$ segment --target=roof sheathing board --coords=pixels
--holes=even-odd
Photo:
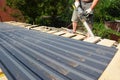
[[[18,79],[25,80],[30,79],[35,80],[33,79],[49,80],[53,79],[62,80],[71,80],[69,79],[76,80],[97,80],[102,73],[113,57],[115,52],[118,51],[114,48],[112,48],[99,45],[81,41],[79,41],[54,35],[48,34],[49,33],[40,32],[32,30],[28,30],[24,28],[17,27],[10,25],[2,23],[0,23],[0,60],[3,64],[6,69],[5,73],[9,73],[12,77],[14,79]]]

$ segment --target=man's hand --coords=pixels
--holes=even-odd
[[[75,1],[75,3],[74,3],[76,8],[80,5],[79,1]]]
[[[92,9],[90,8],[85,11],[87,13],[85,14],[90,14],[92,11]]]
[[[92,9],[90,8],[86,10],[85,9],[85,13],[86,17],[88,17],[92,11]]]

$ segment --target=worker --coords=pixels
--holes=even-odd
[[[73,28],[72,32],[75,33],[76,33],[77,25],[79,20],[78,13],[79,15],[78,11],[78,7],[81,7],[84,12],[88,15],[89,15],[87,18],[87,23],[88,23],[90,28],[92,29],[93,23],[93,11],[99,0],[75,0],[74,4],[75,6],[75,8],[73,12],[71,22],[72,20],[72,26]],[[87,37],[90,37],[90,35],[91,34],[87,33]]]

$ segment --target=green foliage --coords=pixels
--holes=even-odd
[[[112,4],[108,7],[111,9],[108,9],[108,11],[109,15],[115,18],[120,19],[120,0],[112,0]]]
[[[69,19],[70,21],[70,17],[68,16],[71,16],[71,11],[70,13],[69,7],[68,0],[60,0],[56,1],[52,0],[45,0],[40,4],[39,5],[39,12],[42,11],[41,14],[40,19],[41,17],[40,22],[44,23],[43,22],[44,19],[44,21],[45,25],[47,21],[49,25],[50,23],[51,26],[55,26],[58,25],[58,27],[60,23],[61,24],[65,25],[65,24]],[[51,16],[48,18],[43,18],[46,16]]]
[[[109,28],[106,28],[104,23],[95,23],[93,29],[94,34],[103,38],[107,38],[110,39],[110,35],[113,34],[117,36],[120,36],[120,33],[116,31]]]
[[[56,0],[58,1],[52,0],[29,0],[31,1],[27,0],[7,0],[7,4],[12,7],[15,8],[19,8],[17,9],[21,10],[22,13],[25,17],[27,22],[32,23],[33,23],[41,25],[46,24],[44,25],[49,25],[49,26],[53,24],[53,26],[54,26],[59,23],[63,23],[63,24],[70,20],[71,13],[69,9],[70,4],[68,4],[72,1],[64,0]],[[51,16],[48,18],[44,18],[44,16]]]
[[[21,6],[19,5],[24,5],[25,3],[25,1],[23,0],[5,0],[7,1],[7,5],[13,8],[19,8]]]
[[[113,34],[117,35],[115,36],[120,36],[120,33],[110,29],[106,29],[104,23],[104,21],[110,21],[119,20],[120,18],[120,5],[119,7],[120,3],[119,4],[120,0],[100,0],[97,6],[97,8],[96,6],[94,13],[95,11],[95,15],[94,19],[95,21],[94,28],[93,32],[94,30],[94,34],[96,34],[96,35],[101,37],[104,38],[109,38],[110,40],[110,35]]]
[[[103,23],[94,23],[93,31],[95,35],[99,36],[103,38],[109,38],[109,35],[108,31],[105,27]]]
[[[29,0],[31,1],[27,0],[7,0],[7,4],[12,7],[15,8],[19,9],[22,13],[26,19],[26,22],[32,23],[40,25],[59,26],[57,25],[61,26],[65,26],[70,23],[71,23],[72,10],[73,10],[71,6],[72,6],[74,0],[56,0],[58,1],[52,0]],[[95,9],[95,14],[94,21],[96,22],[100,22],[100,23],[105,21],[112,20],[120,19],[120,5],[119,7],[120,3],[119,4],[120,0],[99,0],[99,2],[96,8]],[[45,18],[47,17],[45,16],[51,16],[49,17]],[[61,25],[62,24],[64,25]]]
[[[115,35],[120,36],[120,32],[114,31],[116,30],[108,29],[108,33],[114,34]]]
[[[99,2],[96,8],[95,9],[95,20],[98,22],[108,21],[111,20],[120,19],[120,5],[119,7],[120,3],[119,4],[120,0],[115,1],[117,0],[99,0]]]

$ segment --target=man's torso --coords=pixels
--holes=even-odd
[[[94,1],[92,0],[80,0],[87,3]]]

